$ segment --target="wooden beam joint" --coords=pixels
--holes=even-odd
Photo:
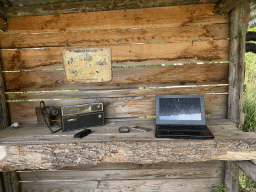
[[[228,13],[237,6],[242,3],[246,1],[248,2],[248,0],[221,0],[220,2],[215,5],[214,12],[221,15],[226,15],[224,14]]]

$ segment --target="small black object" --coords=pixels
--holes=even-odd
[[[119,132],[121,133],[125,133],[129,132],[129,128],[124,126],[123,126],[119,128]]]
[[[82,138],[86,136],[91,133],[91,129],[86,129],[74,135],[74,138]]]

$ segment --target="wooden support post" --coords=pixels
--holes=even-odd
[[[7,21],[0,17],[0,32],[3,31],[7,31],[8,29],[8,25]]]
[[[244,82],[244,69],[245,47],[246,33],[248,26],[249,15],[250,9],[250,1],[246,0],[240,4],[231,11],[230,18],[230,47],[229,80],[229,87],[228,110],[228,119],[235,123],[240,130],[242,127],[241,118],[242,120],[242,98]]]
[[[0,188],[0,192],[1,192],[1,188],[3,192],[17,192],[21,191],[18,189],[20,189],[19,184],[19,180],[18,175],[16,171],[13,171],[9,172],[0,172],[0,180],[1,178],[0,183],[1,181]]]
[[[239,190],[239,170],[237,166],[236,166],[234,162],[230,161],[227,161],[226,163],[225,170],[225,181],[224,183],[226,188],[226,192],[238,192]]]
[[[7,103],[5,95],[5,89],[3,76],[2,72],[1,59],[1,55],[0,58],[0,129],[1,129],[5,128],[9,126],[9,117]]]
[[[236,161],[235,164],[244,172],[253,180],[256,182],[256,166],[253,162],[249,161]]]

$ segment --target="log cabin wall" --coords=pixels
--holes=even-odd
[[[178,6],[121,10],[84,13],[54,15],[27,17],[8,18],[9,31],[5,33],[0,33],[0,39],[2,66],[11,122],[17,122],[21,124],[36,123],[35,107],[38,107],[40,100],[44,100],[47,105],[57,106],[78,104],[94,102],[103,102],[106,119],[150,117],[155,116],[155,95],[182,94],[205,94],[206,119],[227,119],[228,92],[229,50],[229,14],[222,16],[213,13],[214,4],[199,4]],[[104,190],[145,191],[159,190],[166,191],[213,191],[224,178],[224,164],[221,160],[216,162],[178,163],[169,163],[149,165],[129,164],[121,164],[89,166],[70,171],[18,171],[22,190],[26,191],[42,189],[46,191],[52,191],[57,188],[61,191],[77,189],[79,191],[100,189]],[[112,66],[113,80],[108,83],[86,84],[70,84],[65,81],[63,67],[62,50],[77,47],[85,48],[92,47],[110,47],[112,54]]]
[[[205,94],[205,105],[207,118],[226,118],[227,112],[227,102],[229,46],[229,15],[221,16],[213,13],[214,4],[199,4],[193,5],[121,10],[28,17],[20,17],[8,18],[9,31],[0,34],[1,57],[7,98],[11,122],[28,123],[36,123],[35,109],[39,104],[39,100],[44,100],[47,105],[59,106],[95,102],[104,102],[105,118],[137,118],[143,116],[155,116],[155,95],[166,94]],[[86,84],[70,84],[65,81],[63,67],[62,50],[77,47],[87,48],[92,47],[110,47],[112,54],[112,66],[113,80],[108,83]]]

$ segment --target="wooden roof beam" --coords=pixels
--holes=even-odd
[[[230,12],[231,10],[237,6],[245,1],[250,2],[247,0],[221,0],[220,2],[215,5],[215,9],[214,12],[218,14],[223,15]]]
[[[177,5],[195,4],[208,3],[216,3],[220,0],[174,0],[170,1],[160,0],[143,0],[139,1],[133,0],[110,0],[106,1],[96,0],[86,0],[88,1],[70,2],[54,3],[52,4],[38,5],[20,6],[22,7],[16,6],[12,7],[4,8],[4,18],[14,17],[27,16],[51,15],[61,14],[76,13],[103,11],[112,10],[131,9],[145,8],[154,7],[174,6]]]

